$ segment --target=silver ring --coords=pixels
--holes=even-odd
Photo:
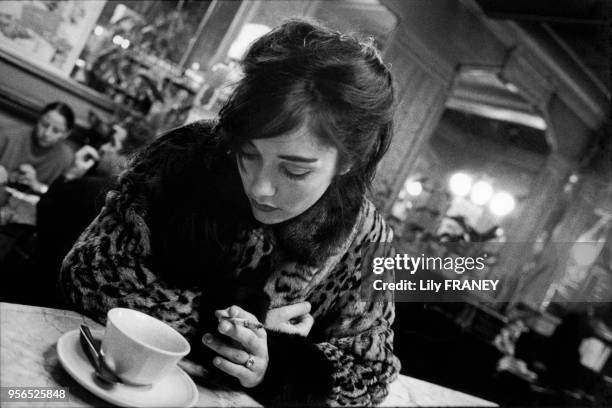
[[[247,369],[251,369],[255,362],[254,357],[253,355],[249,354],[249,356],[244,365]]]

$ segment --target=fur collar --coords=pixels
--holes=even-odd
[[[274,234],[277,248],[281,250],[286,258],[308,266],[318,266],[339,248],[353,228],[364,199],[364,191],[349,178],[338,176],[321,198],[311,207],[303,213],[296,217],[280,224],[269,226]]]

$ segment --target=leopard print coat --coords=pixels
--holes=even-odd
[[[400,365],[393,353],[393,334],[394,306],[391,294],[372,290],[373,279],[393,280],[392,271],[385,275],[374,275],[369,267],[373,256],[393,256],[391,246],[392,232],[371,202],[363,198],[348,234],[333,246],[324,260],[315,267],[277,255],[278,242],[272,232],[263,225],[246,232],[232,251],[235,268],[232,278],[237,282],[246,276],[259,274],[264,268],[265,278],[260,289],[268,298],[264,310],[302,301],[309,301],[312,305],[311,313],[315,322],[308,338],[268,333],[270,363],[262,386],[252,391],[256,398],[270,403],[270,394],[279,393],[282,388],[284,396],[275,403],[323,403],[327,405],[371,405],[382,401],[388,393],[387,385],[396,378]],[[114,307],[125,307],[139,310],[163,320],[190,339],[193,348],[203,348],[200,342],[205,313],[212,315],[214,310],[203,310],[204,299],[216,292],[227,292],[230,300],[232,287],[215,288],[187,287],[170,283],[154,270],[151,264],[152,246],[146,206],[128,191],[124,184],[120,190],[110,192],[102,211],[83,233],[65,259],[60,276],[60,286],[65,297],[73,307],[101,322],[105,321],[107,311]],[[224,307],[240,303],[232,301]],[[264,319],[262,314],[249,310]]]

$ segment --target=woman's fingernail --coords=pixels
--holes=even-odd
[[[220,365],[221,361],[219,358],[215,358],[213,361],[213,364],[217,366]]]
[[[203,337],[203,339],[204,343],[209,344],[212,342],[212,335],[210,333],[206,333]]]

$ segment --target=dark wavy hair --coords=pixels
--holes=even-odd
[[[40,117],[47,113],[53,111],[57,112],[65,118],[66,124],[66,130],[70,131],[74,128],[75,120],[75,116],[73,111],[66,103],[56,101],[48,104],[44,106],[40,113]]]
[[[249,140],[279,136],[305,126],[322,142],[338,149],[339,155],[338,169],[351,167],[346,177],[352,179],[365,190],[371,183],[378,163],[388,149],[393,131],[394,93],[391,73],[385,65],[371,38],[363,40],[354,35],[343,34],[312,22],[301,20],[290,20],[260,38],[253,44],[243,60],[244,77],[220,112],[219,128],[225,132],[229,144],[235,149]]]
[[[392,136],[394,95],[391,75],[371,40],[363,40],[305,21],[291,19],[253,43],[243,62],[244,76],[221,112],[217,124],[201,122],[175,129],[160,137],[139,154],[129,171],[122,177],[123,193],[143,197],[143,206],[151,202],[148,212],[155,261],[170,279],[196,279],[194,271],[213,270],[219,274],[232,269],[226,262],[234,238],[255,223],[238,172],[234,153],[248,140],[275,137],[305,126],[324,143],[336,147],[339,153],[339,169],[351,167],[349,171],[336,177],[321,200],[327,200],[323,209],[316,205],[296,218],[316,220],[333,217],[342,221],[342,233],[352,223],[377,166],[388,147]],[[304,231],[295,231],[286,225],[272,227],[283,228],[280,242],[291,241],[283,238],[309,235]],[[338,236],[328,228],[321,234],[321,240],[334,241]],[[299,241],[294,248],[284,248],[289,252],[303,246]]]

